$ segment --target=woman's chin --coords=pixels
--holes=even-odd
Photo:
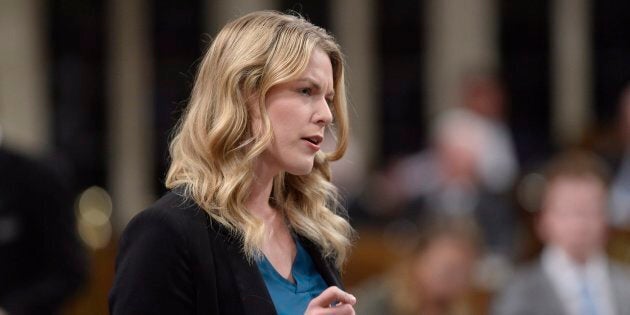
[[[296,167],[286,171],[288,172],[286,173],[297,176],[302,176],[307,175],[311,173],[313,168],[313,166],[312,164],[308,166]]]

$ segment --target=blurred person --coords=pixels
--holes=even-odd
[[[472,288],[472,278],[475,265],[480,253],[480,241],[476,225],[471,221],[455,219],[435,221],[421,232],[421,236],[412,252],[398,265],[384,275],[366,282],[355,291],[360,302],[356,305],[358,314],[373,315],[389,314],[396,315],[416,314],[431,315],[449,315],[472,314],[472,309],[468,298]]]
[[[391,202],[403,205],[406,209],[401,212],[410,217],[414,217],[421,222],[436,216],[463,217],[474,219],[481,228],[489,252],[507,258],[513,255],[514,248],[516,214],[506,194],[488,189],[483,183],[480,162],[485,141],[489,138],[488,130],[483,123],[466,112],[460,110],[448,113],[449,117],[437,120],[432,128],[430,147],[425,150],[404,158],[393,167],[389,186],[395,186],[398,191],[395,195],[399,200]]]
[[[347,201],[352,200],[364,189],[365,181],[365,177],[366,162],[365,151],[357,141],[350,135],[349,141],[349,145],[345,153],[343,158],[331,165],[331,172],[333,175],[331,181],[338,189],[342,200]],[[325,135],[325,140],[321,147],[325,151],[332,151],[336,145],[334,136],[328,128]]]
[[[461,84],[462,104],[442,113],[432,122],[429,147],[421,152],[395,159],[369,176],[349,205],[352,220],[360,225],[376,226],[391,225],[411,225],[420,217],[431,215],[426,209],[439,209],[450,215],[465,215],[476,216],[483,221],[482,225],[492,234],[486,238],[492,242],[491,250],[507,254],[512,251],[512,236],[504,237],[512,232],[513,210],[506,197],[511,189],[518,171],[518,165],[510,134],[503,121],[505,97],[502,86],[496,77],[490,74],[476,72],[463,76]],[[482,215],[477,212],[490,212]]]
[[[525,314],[575,315],[590,314],[604,315],[619,314],[630,314],[630,277],[626,270],[609,260],[605,253],[607,226],[607,196],[608,170],[600,160],[588,153],[576,151],[559,156],[552,161],[546,171],[546,184],[541,203],[541,212],[537,224],[537,231],[544,244],[544,250],[536,262],[520,270],[500,294],[495,303],[493,312],[498,315]]]
[[[349,199],[348,209],[353,225],[359,229],[365,228],[374,229],[382,229],[392,224],[396,225],[400,221],[406,221],[410,224],[416,225],[416,213],[410,214],[405,213],[403,207],[407,201],[405,193],[400,187],[398,180],[395,174],[396,164],[394,163],[374,170],[369,173],[361,188],[357,193],[354,198]]]
[[[189,104],[170,145],[171,163],[165,184],[171,191],[128,223],[121,239],[114,284],[110,294],[110,309],[113,314],[272,314],[354,314],[355,297],[341,290],[339,270],[347,257],[353,231],[336,199],[336,189],[330,182],[330,161],[341,159],[347,145],[348,123],[344,82],[344,60],[338,45],[329,33],[300,17],[271,11],[261,11],[248,14],[230,22],[220,31],[201,62]],[[319,151],[326,130],[335,120],[337,144],[332,153]]]
[[[505,94],[503,86],[497,77],[489,73],[476,72],[465,75],[462,84],[462,90],[463,104],[455,111],[461,111],[467,115],[469,120],[474,120],[485,129],[485,137],[479,148],[480,157],[478,161],[481,179],[486,188],[495,192],[504,192],[510,190],[518,174],[518,163],[512,137],[509,130],[504,121],[505,109]]]
[[[83,250],[77,236],[71,196],[56,174],[42,164],[0,146],[0,215],[0,315],[58,314],[63,304],[78,290],[86,275],[86,263]]]
[[[610,221],[613,226],[630,229],[630,83],[626,85],[621,94],[619,102],[619,112],[621,126],[622,152],[618,163],[618,167],[615,176],[611,185],[610,200]]]

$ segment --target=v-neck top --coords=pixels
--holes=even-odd
[[[257,261],[257,264],[276,309],[278,315],[303,314],[311,300],[323,292],[328,286],[318,271],[312,259],[308,253],[303,247],[298,239],[294,238],[296,245],[296,256],[292,266],[291,273],[295,282],[294,284],[280,275],[266,257],[264,257]]]

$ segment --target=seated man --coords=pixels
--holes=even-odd
[[[515,277],[499,295],[494,305],[493,314],[502,315],[520,314],[553,315],[593,315],[630,314],[630,278],[624,269],[608,260],[605,253],[607,212],[606,208],[607,192],[607,173],[605,167],[593,157],[585,153],[572,153],[560,157],[552,162],[546,173],[547,182],[541,201],[541,211],[537,227],[540,238],[545,244],[543,252],[537,262],[517,273]]]

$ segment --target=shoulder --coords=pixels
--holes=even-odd
[[[54,195],[54,192],[59,191],[62,181],[59,175],[51,165],[42,160],[32,158],[25,155],[18,154],[8,150],[0,149],[0,173],[3,177],[1,182],[5,185],[4,189],[0,189],[0,193],[9,192],[13,195],[17,195],[22,197],[26,197],[33,194],[41,195]],[[23,201],[30,202],[36,202],[40,199],[34,198],[24,198]]]
[[[174,192],[169,192],[150,207],[142,211],[129,222],[121,238],[116,264],[116,273],[113,286],[110,293],[110,307],[113,314],[169,314],[174,313],[183,314],[192,313],[195,303],[194,299],[199,283],[199,278],[212,267],[212,255],[204,240],[208,239],[207,216],[203,210]],[[203,260],[208,267],[203,269],[200,264]]]
[[[192,200],[175,191],[169,191],[152,205],[138,214],[132,221],[136,220],[152,220],[170,222],[175,226],[196,223],[206,223],[208,219],[207,214]]]
[[[528,264],[519,268],[508,282],[503,292],[508,295],[518,296],[522,294],[532,294],[536,295],[536,292],[539,292],[541,288],[548,286],[548,280],[542,266],[540,259],[536,261]]]
[[[208,229],[209,217],[205,212],[192,201],[171,190],[147,209],[142,210],[129,222],[124,230],[120,240],[119,263],[130,253],[134,253],[131,257],[149,257],[157,255],[173,255],[184,257],[196,253],[197,239],[207,238],[208,234],[212,230]]]
[[[619,277],[623,279],[624,280],[628,280],[630,277],[630,268],[626,265],[612,261],[610,261],[609,264],[610,271],[611,275],[611,277],[615,278]]]
[[[129,236],[127,235],[135,231],[145,231],[158,230],[162,233],[176,234],[181,236],[190,233],[199,227],[205,230],[209,222],[209,218],[207,214],[191,200],[181,195],[174,191],[170,191],[152,205],[138,213],[128,224],[123,235],[123,239]]]
[[[518,269],[505,286],[499,293],[497,298],[494,303],[493,308],[493,314],[518,314],[519,310],[528,309],[528,304],[531,303],[531,299],[541,294],[545,289],[549,287],[547,283],[546,276],[539,260],[522,267]],[[525,296],[530,298],[525,299]]]
[[[536,260],[517,269],[517,270],[511,279],[510,284],[535,284],[544,279],[545,275],[542,265],[540,260]]]
[[[610,261],[609,266],[609,277],[611,280],[612,284],[615,289],[623,292],[626,297],[630,297],[630,287],[626,284],[630,282],[630,268],[626,265]]]
[[[619,314],[630,314],[630,288],[627,283],[630,283],[630,271],[626,265],[618,264],[620,263],[610,262],[609,269],[609,277],[611,285],[615,299],[616,306],[618,309]]]

